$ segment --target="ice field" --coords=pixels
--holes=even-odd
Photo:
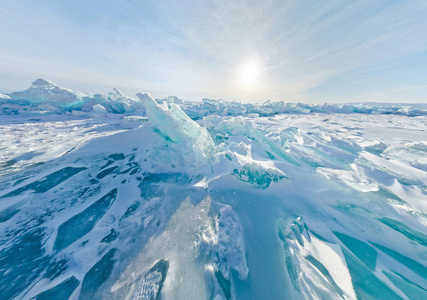
[[[175,97],[159,100],[141,93],[130,99],[117,90],[107,95],[84,95],[61,88],[46,80],[37,80],[27,91],[0,96],[0,299],[427,299],[427,105],[356,104],[348,105],[320,105],[269,103],[258,105],[208,100],[198,103],[186,103]]]

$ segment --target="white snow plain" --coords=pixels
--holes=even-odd
[[[427,299],[427,115],[414,116],[372,113],[278,113],[264,117],[241,111],[236,115],[209,113],[188,113],[188,106],[174,98],[169,101],[156,101],[148,94],[138,94],[140,114],[115,114],[96,103],[93,112],[83,113],[2,115],[0,119],[0,299],[369,299]],[[117,91],[117,97],[126,97]]]

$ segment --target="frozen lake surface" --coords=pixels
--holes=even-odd
[[[145,117],[114,114],[98,108],[97,114],[3,115],[0,119],[0,299],[211,299],[427,299],[427,115],[331,113],[277,113],[263,117],[254,113],[232,115],[214,112],[197,115],[175,101],[159,104],[147,94],[137,94]]]

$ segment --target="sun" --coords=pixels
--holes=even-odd
[[[261,69],[259,65],[256,61],[248,61],[241,67],[239,76],[239,80],[242,87],[247,89],[252,87],[258,83],[260,75]]]

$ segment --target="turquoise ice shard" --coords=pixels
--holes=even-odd
[[[189,117],[177,104],[173,103],[160,105],[155,101],[151,95],[147,94],[138,93],[137,96],[141,101],[145,107],[147,116],[151,123],[169,140],[176,144],[181,145],[183,154],[190,155],[189,162],[194,165],[204,164],[207,158],[211,156],[214,150],[214,143],[207,129],[201,126]]]

